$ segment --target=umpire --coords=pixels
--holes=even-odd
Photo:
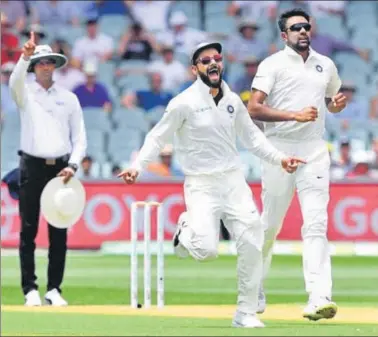
[[[66,183],[74,175],[82,158],[86,151],[86,135],[82,110],[77,97],[72,93],[56,85],[52,79],[54,70],[67,65],[67,58],[63,55],[54,53],[48,45],[36,46],[34,32],[30,33],[30,38],[23,46],[23,52],[10,78],[10,87],[12,95],[20,111],[21,128],[20,165],[20,175],[19,208],[21,220],[20,243],[19,250],[21,269],[21,280],[26,306],[40,306],[41,302],[35,272],[35,239],[37,235],[40,212],[40,199],[42,191],[48,181],[57,176],[62,176]],[[68,305],[61,295],[60,287],[63,280],[67,246],[67,230],[56,228],[48,224],[49,247],[48,256],[48,275],[47,292],[45,296],[46,303],[56,306]],[[26,82],[27,72],[35,72],[35,81]]]

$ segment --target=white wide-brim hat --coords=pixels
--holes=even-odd
[[[86,195],[84,187],[80,181],[73,177],[64,185],[62,177],[56,177],[49,181],[43,190],[40,201],[41,211],[48,223],[57,228],[66,229],[74,225],[80,218],[84,210],[86,199]]]
[[[51,47],[48,45],[38,45],[35,49],[34,53],[30,58],[30,64],[28,70],[28,72],[34,72],[34,67],[37,62],[42,59],[53,59],[55,62],[55,68],[58,69],[64,67],[68,62],[68,60],[66,56],[62,54],[56,53],[53,52]]]

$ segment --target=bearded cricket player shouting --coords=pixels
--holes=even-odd
[[[265,135],[276,148],[290,155],[298,156],[305,159],[307,164],[299,167],[295,174],[289,175],[278,167],[266,162],[262,162],[262,195],[263,207],[262,220],[265,230],[265,240],[263,250],[263,276],[267,275],[271,262],[274,241],[281,228],[286,213],[295,191],[297,190],[303,218],[302,234],[303,242],[303,267],[306,290],[310,299],[304,310],[303,316],[311,320],[334,317],[337,311],[337,305],[331,301],[332,289],[331,266],[330,255],[327,237],[327,208],[329,200],[329,177],[330,159],[326,143],[323,139],[326,108],[332,113],[338,113],[346,107],[346,97],[339,91],[341,83],[336,66],[331,59],[316,52],[310,46],[311,37],[310,30],[309,15],[301,9],[295,9],[282,14],[278,23],[282,37],[286,44],[285,48],[267,58],[260,64],[252,85],[252,92],[248,107],[251,118],[264,122]],[[261,286],[259,297],[259,313],[265,310],[265,294]]]
[[[138,156],[132,166],[119,174],[128,184],[134,183],[141,170],[157,157],[162,147],[176,136],[175,151],[182,169],[185,175],[184,190],[187,211],[181,214],[173,243],[176,254],[182,258],[190,255],[199,262],[216,258],[221,217],[236,242],[238,257],[238,293],[237,308],[233,322],[233,327],[263,327],[264,325],[256,316],[259,286],[262,272],[262,258],[263,230],[250,188],[246,182],[241,167],[241,163],[236,145],[236,136],[240,139],[244,146],[257,156],[271,164],[290,173],[295,172],[300,163],[305,163],[303,160],[288,156],[276,150],[253,123],[239,96],[231,91],[228,86],[222,79],[223,68],[221,43],[202,43],[196,47],[191,57],[192,71],[197,77],[195,83],[170,101],[163,117],[148,134]]]

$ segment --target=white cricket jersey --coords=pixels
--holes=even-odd
[[[331,59],[318,53],[310,48],[310,53],[308,58],[305,63],[303,58],[291,48],[287,46],[284,49],[268,57],[259,65],[257,73],[252,84],[252,88],[265,92],[267,96],[265,103],[270,107],[275,109],[293,112],[298,112],[304,108],[312,106],[318,108],[319,115],[317,120],[313,122],[301,123],[295,121],[273,122],[264,122],[264,128],[267,137],[274,136],[297,141],[304,140],[317,140],[322,139],[324,133],[325,119],[327,111],[325,104],[325,97],[330,98],[338,93],[341,83],[336,66]]]
[[[162,118],[147,135],[144,144],[132,166],[139,171],[143,169],[158,156],[162,147],[175,138],[175,155],[185,175],[206,175],[226,172],[230,170],[242,168],[236,145],[236,137],[238,136],[242,144],[255,155],[273,164],[280,164],[285,155],[274,148],[259,129],[252,122],[247,110],[238,95],[232,92],[226,83],[222,82],[223,97],[219,102],[217,107],[210,92],[210,88],[199,78],[190,87],[171,100]]]
[[[20,149],[30,155],[42,158],[57,158],[65,155],[70,154],[69,162],[74,164],[79,165],[86,152],[87,142],[82,110],[79,101],[75,94],[55,84],[47,90],[45,89],[36,82],[29,82],[26,80],[27,72],[30,62],[25,60],[21,56],[13,71],[10,78],[9,85],[14,99],[20,111],[21,131],[21,143]]]

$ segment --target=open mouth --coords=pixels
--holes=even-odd
[[[209,70],[208,71],[208,75],[211,80],[218,80],[219,78],[219,72],[218,68],[213,68]]]

